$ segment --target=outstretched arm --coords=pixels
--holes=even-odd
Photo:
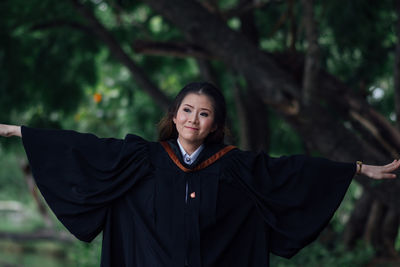
[[[396,174],[392,173],[400,167],[400,160],[395,160],[391,163],[386,165],[381,166],[373,165],[362,164],[357,166],[357,174],[364,175],[373,179],[391,179],[396,178]],[[15,136],[22,137],[21,130],[21,126],[14,125],[0,124],[0,136],[8,137]]]
[[[0,124],[0,136],[8,137],[15,136],[22,137],[21,131],[21,127],[19,126],[14,125]]]
[[[392,173],[400,167],[400,160],[395,159],[392,163],[383,166],[369,165],[364,164],[360,165],[357,166],[357,174],[361,174],[371,178],[379,180],[380,179],[391,179],[396,178],[396,174]]]

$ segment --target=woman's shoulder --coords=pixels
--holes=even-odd
[[[259,153],[252,151],[247,150],[243,150],[238,147],[237,146],[224,144],[222,148],[222,149],[226,148],[224,149],[232,148],[226,156],[228,156],[225,158],[229,159],[244,160],[244,161],[255,158],[256,157],[260,155],[258,154],[264,154],[263,152]]]

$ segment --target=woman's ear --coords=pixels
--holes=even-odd
[[[176,124],[176,116],[174,116],[173,119],[173,123]]]

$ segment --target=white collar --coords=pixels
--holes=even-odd
[[[203,144],[200,146],[190,155],[185,151],[183,147],[179,141],[179,139],[177,139],[177,142],[181,152],[183,159],[186,164],[191,165],[198,157],[200,153],[203,149],[204,148],[204,144]]]

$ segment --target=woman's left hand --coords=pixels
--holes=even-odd
[[[400,160],[395,159],[392,163],[382,166],[369,165],[363,164],[361,168],[361,172],[360,174],[370,177],[370,178],[379,180],[382,179],[391,179],[396,178],[396,174],[392,173],[394,171],[400,167]]]

